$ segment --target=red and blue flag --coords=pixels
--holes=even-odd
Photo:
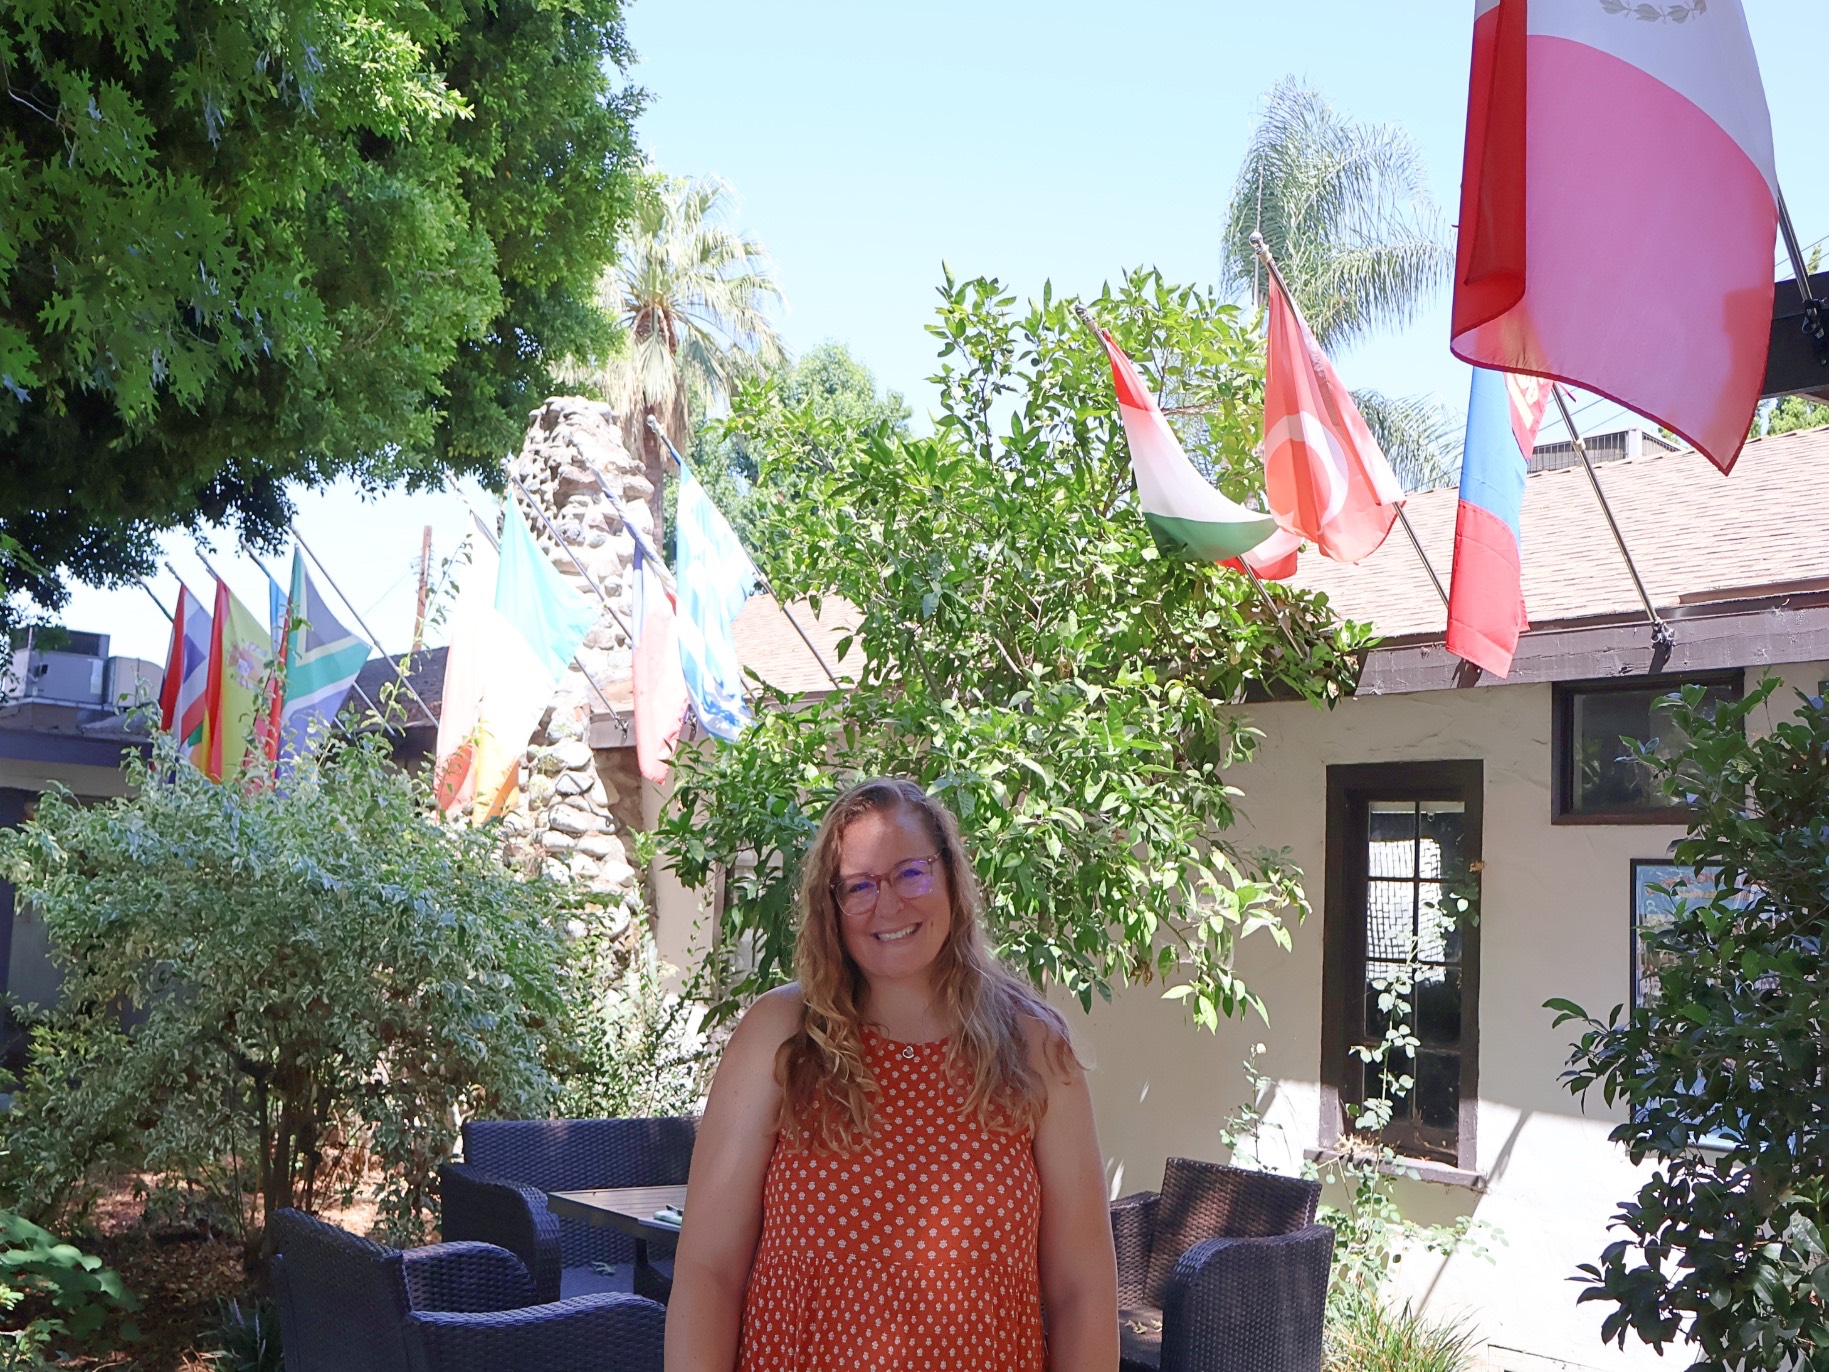
[[[1473,371],[1461,473],[1445,646],[1456,655],[1501,678],[1508,675],[1520,633],[1528,628],[1522,593],[1522,548],[1521,519],[1528,455],[1533,448],[1549,386],[1532,377],[1477,368]]]

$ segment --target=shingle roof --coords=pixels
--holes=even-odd
[[[734,626],[739,661],[778,689],[789,694],[820,693],[833,688],[828,669],[842,681],[850,680],[862,649],[854,644],[844,664],[839,661],[837,642],[852,632],[863,617],[856,607],[839,597],[824,597],[818,615],[805,600],[789,602],[792,623],[773,596],[761,592],[747,601]],[[818,650],[817,659],[793,626],[797,623]]]
[[[1595,470],[1654,604],[1663,609],[1682,604],[1829,588],[1829,433],[1829,426],[1749,441],[1731,475],[1724,476],[1693,449],[1599,463]],[[1527,611],[1533,627],[1594,616],[1640,612],[1640,602],[1585,473],[1579,466],[1528,475],[1523,512],[1523,583]],[[1305,553],[1292,585],[1326,593],[1339,615],[1374,627],[1387,638],[1443,636],[1446,613],[1400,526],[1373,555],[1355,567]],[[1449,581],[1458,492],[1449,488],[1414,494],[1406,505],[1409,519],[1445,588]]]

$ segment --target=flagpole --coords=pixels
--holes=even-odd
[[[606,712],[616,719],[626,738],[630,727],[606,696],[580,658],[575,653],[571,659],[571,664],[577,667]],[[492,548],[499,552],[499,541],[467,497],[447,475],[446,486],[466,507],[481,534],[490,542]]]
[[[1398,521],[1402,523],[1406,534],[1431,583],[1445,607],[1448,603],[1448,595],[1425,552],[1405,512],[1401,499],[1394,506]],[[1260,233],[1253,231],[1249,240],[1272,280],[1287,300],[1293,301],[1286,283],[1265,240]]]
[[[438,718],[413,686],[407,673],[398,661],[389,656],[347,595],[343,592],[322,561],[302,536],[296,525],[293,521],[288,527],[301,548],[319,570],[326,582],[343,602],[374,649],[395,667],[397,679],[423,711],[427,720],[436,726]]]
[[[175,617],[173,612],[167,610],[147,582],[140,578],[137,582],[153,601],[156,606],[168,621],[175,623]]]
[[[1675,644],[1674,636],[1668,625],[1658,616],[1599,481],[1584,440],[1573,419],[1564,388],[1560,383],[1552,383],[1551,391],[1571,443],[1580,459],[1613,537],[1639,596],[1651,627],[1654,644],[1667,648]]]
[[[839,680],[823,658],[788,606],[777,593],[766,575],[751,556],[751,565],[761,586],[777,603],[778,607],[798,635],[835,689],[843,690]],[[684,468],[683,459],[652,413],[647,416],[648,426],[664,443],[678,465]],[[707,499],[729,524],[728,515],[719,508],[715,500],[701,482],[701,488]]]
[[[1813,295],[1813,284],[1806,259],[1792,223],[1782,192],[1775,188],[1779,225],[1804,309],[1803,331],[1813,339],[1819,362],[1829,362],[1829,320],[1825,318],[1829,303]]]
[[[280,584],[256,553],[249,547],[244,544],[243,551],[272,584],[276,586]],[[378,716],[382,713],[376,704],[356,680],[352,679],[351,686],[361,698],[365,705]],[[288,593],[288,621],[291,617],[290,597]],[[289,636],[290,632],[290,623],[281,630]]]

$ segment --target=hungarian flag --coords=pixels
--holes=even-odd
[[[211,638],[211,617],[186,587],[180,585],[160,698],[162,731],[175,735],[180,745],[194,743],[202,726],[209,665]]]
[[[1157,545],[1165,554],[1223,563],[1256,547],[1277,531],[1272,517],[1236,504],[1215,489],[1192,464],[1131,361],[1105,329],[1098,330],[1108,356],[1144,520]]]
[[[1404,493],[1374,437],[1297,309],[1272,272],[1269,281],[1264,431],[1267,498],[1277,524],[1287,535],[1312,543],[1323,556],[1357,564],[1380,546],[1396,519]]]
[[[642,775],[659,785],[664,782],[690,700],[680,658],[673,600],[646,552],[643,539],[636,537],[633,567],[633,626],[635,634],[632,671],[634,730],[638,765]]]
[[[1648,5],[1619,0],[1477,0],[1452,317],[1452,351],[1473,365],[1552,377],[1604,395],[1681,434],[1724,471],[1730,470],[1750,429],[1763,378],[1772,318],[1777,200],[1770,122],[1751,38],[1739,0]]]
[[[217,578],[207,680],[204,699],[202,738],[192,758],[211,780],[220,781],[239,772],[249,749],[273,651],[270,626],[248,608]]]
[[[1446,641],[1448,650],[1498,677],[1507,677],[1520,633],[1528,628],[1521,587],[1521,515],[1527,467],[1548,392],[1548,383],[1532,377],[1475,369],[1472,379],[1460,481]]]

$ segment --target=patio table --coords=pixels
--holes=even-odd
[[[672,1281],[671,1260],[649,1258],[648,1244],[652,1240],[677,1238],[679,1228],[653,1220],[656,1212],[668,1206],[684,1209],[688,1189],[683,1184],[548,1192],[548,1207],[551,1213],[620,1232],[634,1239],[636,1257],[632,1285],[635,1293],[665,1303],[670,1294]]]

